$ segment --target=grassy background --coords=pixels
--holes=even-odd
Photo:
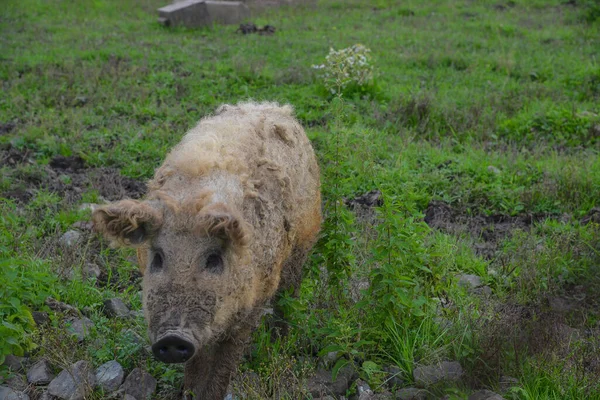
[[[51,175],[49,164],[58,156],[81,156],[89,173],[111,167],[130,178],[148,180],[167,152],[198,119],[211,113],[219,104],[249,99],[291,102],[317,150],[322,169],[325,220],[322,235],[309,265],[300,298],[284,300],[293,328],[288,338],[273,341],[262,326],[241,369],[259,374],[261,382],[241,379],[244,390],[265,398],[286,391],[296,399],[319,356],[335,350],[340,358],[336,366],[351,362],[374,389],[383,390],[386,365],[398,365],[409,387],[414,367],[446,359],[459,360],[467,372],[463,382],[431,388],[432,396],[447,395],[459,398],[482,386],[498,390],[503,375],[519,379],[507,398],[599,398],[599,225],[592,211],[600,198],[600,66],[597,59],[600,46],[599,2],[595,1],[344,1],[324,0],[312,5],[263,11],[253,22],[277,26],[274,36],[240,35],[229,25],[196,30],[165,28],[155,22],[160,1],[5,1],[0,19],[0,145],[2,149],[0,223],[0,316],[0,356],[27,351],[53,359],[58,366],[85,357],[97,365],[114,357],[126,367],[145,366],[159,379],[160,398],[168,398],[181,386],[181,370],[156,363],[127,335],[145,335],[144,321],[108,321],[101,312],[102,300],[117,296],[139,310],[139,279],[129,251],[110,249],[93,235],[75,249],[64,249],[56,241],[73,223],[90,217],[80,204],[101,201],[101,189],[92,183],[81,184],[70,174]],[[329,97],[312,65],[323,63],[330,47],[339,49],[360,43],[371,49],[377,82],[366,91],[346,93],[341,102]],[[81,344],[60,340],[63,320],[54,316],[50,327],[35,330],[29,311],[46,309],[43,303],[48,294],[81,308],[89,307],[97,339]],[[62,279],[61,271],[80,267],[91,260],[105,271],[103,282]],[[494,293],[488,299],[472,294],[457,285],[459,273],[478,274]],[[344,201],[375,189],[382,191],[383,205],[375,210],[350,209]],[[422,219],[440,201],[450,210],[442,224],[428,226]],[[562,313],[550,305],[553,299],[571,299],[576,306]],[[73,195],[56,192],[53,180],[82,188]],[[565,344],[564,329],[577,329],[577,339]],[[28,192],[26,202],[12,194]]]

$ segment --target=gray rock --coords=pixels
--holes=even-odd
[[[132,396],[137,400],[142,400],[149,399],[156,390],[157,382],[151,375],[139,368],[135,368],[127,377],[121,388],[125,394],[128,394]]]
[[[106,394],[113,392],[119,389],[120,386],[123,382],[125,374],[123,369],[121,365],[116,361],[112,360],[100,366],[96,371],[95,375],[96,383],[104,392]]]
[[[482,286],[482,281],[480,277],[476,275],[470,274],[462,274],[457,277],[459,278],[458,285],[465,288],[470,289],[474,289],[479,287]]]
[[[75,316],[79,316],[79,310],[76,308],[63,302],[61,302],[51,297],[45,299],[45,304],[51,309],[55,311],[61,312]]]
[[[494,166],[491,165],[487,167],[488,172],[498,175],[499,174],[501,174],[501,170]]]
[[[86,263],[82,268],[82,278],[85,279],[97,279],[101,276],[102,272],[99,266],[93,263]]]
[[[24,357],[20,357],[12,355],[7,355],[5,358],[3,365],[7,366],[9,368],[14,372],[20,372],[24,369],[26,364],[28,360]]]
[[[326,369],[333,368],[333,367],[338,359],[339,359],[341,355],[338,351],[333,351],[328,353],[322,357],[321,362],[324,368]]]
[[[32,314],[33,319],[37,326],[42,326],[47,324],[51,321],[50,320],[48,313],[45,312],[33,311]]]
[[[51,372],[51,368],[50,363],[46,360],[40,360],[31,367],[27,373],[27,379],[29,383],[36,385],[46,385],[52,380],[53,376]]]
[[[139,334],[133,330],[128,328],[126,329],[122,329],[120,332],[120,336],[125,338],[133,343],[137,345],[144,345],[146,344],[146,340]]]
[[[80,232],[73,230],[69,230],[63,234],[59,240],[59,244],[65,247],[72,247],[79,243],[80,242],[82,238],[82,234]]]
[[[174,3],[158,9],[159,17],[159,22],[168,26],[179,26],[181,25],[192,28],[210,25],[214,23],[229,24],[237,24],[249,17],[249,9],[245,4],[240,1],[215,1],[193,0],[187,0]]]
[[[314,399],[317,400],[336,400],[335,397],[328,395],[327,396],[316,398]]]
[[[123,400],[137,400],[136,398],[128,394],[125,394],[122,399]]]
[[[90,335],[91,329],[95,326],[92,320],[86,317],[81,318],[77,318],[72,320],[70,325],[67,330],[73,335],[75,335],[80,342],[86,339]]]
[[[368,384],[362,380],[356,380],[357,394],[356,400],[371,400],[375,397],[374,393]]]
[[[3,400],[29,400],[29,396],[26,394],[20,391],[4,386],[0,386],[0,399]]]
[[[471,394],[468,398],[468,400],[505,400],[503,397],[496,393],[488,390],[481,390]]]
[[[345,394],[353,380],[354,372],[351,366],[346,366],[339,371],[334,382],[332,379],[332,372],[322,369],[318,369],[313,377],[309,378],[307,384],[307,389],[313,397],[320,397],[328,395],[341,396]]]
[[[386,382],[390,388],[400,387],[404,384],[404,380],[402,378],[403,373],[400,368],[395,365],[390,365],[383,368],[383,369],[388,375]]]
[[[11,388],[18,391],[24,391],[28,388],[28,384],[27,380],[25,376],[20,374],[17,374],[6,380],[7,385]]]
[[[488,297],[492,295],[492,290],[489,286],[485,285],[474,289],[473,292],[474,293],[483,296]]]
[[[53,400],[53,398],[47,391],[43,391],[39,396],[37,400]]]
[[[104,301],[104,309],[107,316],[112,317],[125,318],[130,316],[130,311],[123,301],[118,298],[112,298]]]
[[[48,387],[48,393],[53,396],[57,397],[64,400],[82,400],[91,394],[95,385],[95,377],[92,365],[87,361],[82,360],[77,362],[70,367],[64,370],[52,381]]]
[[[90,210],[88,211],[93,212],[98,206],[98,204],[90,203],[82,203],[78,208],[79,211],[85,211]]]
[[[426,366],[415,368],[413,372],[413,376],[416,384],[420,387],[426,387],[442,381],[457,381],[462,377],[463,373],[462,368],[458,362],[449,362],[445,361],[438,365],[430,366]]]
[[[426,390],[415,388],[405,388],[397,391],[395,395],[397,400],[426,400],[428,392]]]

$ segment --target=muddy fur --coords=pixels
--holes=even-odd
[[[185,387],[199,399],[223,399],[233,371],[253,330],[258,324],[262,309],[277,293],[300,284],[302,266],[317,236],[321,223],[319,170],[312,147],[302,128],[293,116],[293,108],[272,103],[241,103],[236,106],[224,105],[218,108],[215,115],[201,120],[168,155],[149,184],[149,191],[144,202],[126,200],[99,208],[93,214],[96,229],[115,242],[138,247],[138,257],[144,278],[144,307],[151,340],[155,342],[168,333],[175,332],[194,343],[197,352],[186,364]]]

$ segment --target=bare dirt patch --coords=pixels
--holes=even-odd
[[[96,168],[89,168],[81,157],[75,156],[66,157],[62,156],[55,156],[48,165],[43,167],[36,174],[13,174],[11,185],[8,189],[3,191],[0,195],[24,203],[32,198],[36,190],[43,189],[58,194],[68,203],[76,203],[81,200],[81,196],[86,190],[95,189],[104,200],[112,201],[127,198],[140,198],[146,191],[146,184],[139,180],[123,176],[116,169],[104,167]],[[34,165],[35,161],[27,150],[22,151],[12,147],[0,152],[0,167],[11,167],[16,169],[27,165]]]
[[[473,238],[474,242],[473,246],[476,254],[487,259],[492,259],[504,240],[509,238],[515,230],[528,231],[533,223],[542,221],[555,216],[546,214],[523,214],[515,216],[501,215],[469,215],[464,211],[454,207],[442,201],[431,201],[426,210],[424,220],[430,227],[457,236],[468,234]]]

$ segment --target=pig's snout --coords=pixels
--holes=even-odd
[[[176,334],[168,334],[152,345],[152,350],[155,357],[159,360],[165,363],[183,363],[190,359],[194,355],[196,350],[194,344],[188,340]]]

